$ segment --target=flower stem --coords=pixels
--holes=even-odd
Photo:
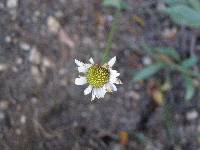
[[[102,64],[103,62],[103,64],[108,61],[109,56],[110,52],[110,50],[112,47],[113,39],[115,31],[116,32],[118,24],[118,22],[120,14],[120,10],[117,10],[115,14],[114,19],[111,26],[111,29],[108,35],[107,44],[103,54]]]

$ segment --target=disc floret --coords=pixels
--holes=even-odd
[[[104,85],[109,81],[110,73],[108,68],[100,66],[101,65],[94,65],[92,66],[91,66],[88,70],[86,74],[87,82],[94,87],[97,88],[103,87],[103,85]]]

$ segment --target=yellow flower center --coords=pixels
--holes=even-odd
[[[107,83],[109,80],[110,73],[108,69],[98,65],[94,65],[90,67],[87,72],[86,75],[87,80],[89,84],[96,88],[104,87],[102,86]]]

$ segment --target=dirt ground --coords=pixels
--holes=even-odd
[[[167,92],[165,96],[168,105],[164,107],[156,104],[148,93],[148,88],[152,82],[163,80],[166,72],[162,72],[157,76],[143,82],[136,83],[132,81],[134,70],[142,67],[150,58],[143,53],[141,46],[144,42],[154,46],[172,46],[178,50],[182,57],[188,57],[192,34],[190,29],[174,25],[167,16],[157,11],[162,4],[159,0],[127,0],[130,9],[122,11],[118,30],[114,38],[114,43],[112,47],[111,56],[117,56],[117,61],[115,67],[121,73],[120,77],[124,84],[118,86],[118,91],[111,94],[106,94],[105,98],[90,102],[91,96],[83,96],[84,87],[74,85],[74,80],[78,75],[74,60],[75,58],[85,62],[91,57],[98,62],[106,45],[107,36],[110,28],[114,13],[114,9],[108,8],[101,5],[101,0],[4,0],[0,0],[0,7],[0,150],[106,150],[200,150],[200,120],[198,115],[200,105],[199,92],[189,103],[185,103],[183,98],[184,92],[183,81],[176,73],[171,75],[173,82],[173,89]],[[162,37],[165,31],[173,28],[177,29],[176,36],[172,39]],[[200,42],[198,38],[194,48],[199,48]],[[139,16],[144,22],[138,21],[135,16]]]

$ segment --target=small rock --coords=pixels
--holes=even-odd
[[[42,59],[42,63],[44,67],[49,68],[53,67],[55,65],[53,63],[49,58],[45,57]]]
[[[61,30],[60,30],[58,34],[59,36],[59,40],[71,48],[74,48],[75,47],[75,43],[70,37],[67,33],[67,31],[66,33],[63,29]]]
[[[16,8],[18,5],[18,0],[7,0],[7,4],[6,2],[8,8]]]
[[[37,103],[38,99],[36,97],[32,97],[31,100],[32,103],[35,104]]]
[[[30,62],[37,65],[41,63],[41,57],[42,57],[40,52],[35,48],[32,48],[31,52],[30,50],[29,60]]]
[[[108,21],[111,22],[113,21],[114,17],[112,15],[108,15],[107,18]]]
[[[157,10],[161,11],[166,9],[166,7],[165,3],[161,2],[158,2],[157,9]]]
[[[58,33],[59,30],[61,26],[60,25],[60,24],[56,18],[52,16],[49,16],[47,19],[47,23],[49,31],[53,33]]]
[[[139,100],[140,98],[140,97],[139,93],[138,93],[134,91],[130,91],[130,93],[129,91],[127,96],[133,99],[134,100]]]
[[[25,124],[26,122],[26,116],[22,115],[20,119],[21,124]]]
[[[0,112],[0,120],[3,120],[5,118],[5,114],[2,112]]]
[[[16,66],[12,66],[11,68],[13,72],[17,73],[19,70]]]
[[[7,65],[2,63],[0,63],[0,71],[5,71],[7,69]]]
[[[174,39],[176,37],[177,33],[178,32],[176,27],[175,27],[171,28],[172,29],[168,28],[164,29],[163,34],[162,32],[162,37],[166,39]]]
[[[59,10],[60,11],[55,12],[55,16],[58,17],[59,17],[59,18],[64,16],[63,12]]]
[[[17,135],[21,135],[21,130],[20,129],[16,129],[15,132]]]
[[[68,85],[68,81],[67,78],[62,79],[60,81],[60,85],[63,86],[67,86]]]
[[[3,2],[0,2],[0,8],[3,9],[5,7]]]
[[[146,56],[142,58],[142,61],[144,65],[150,65],[152,62],[151,58],[147,56]]]
[[[198,116],[198,112],[195,110],[193,110],[186,113],[186,118],[190,121],[195,120]]]
[[[90,37],[84,37],[83,40],[83,44],[86,45],[92,46],[94,43]]]
[[[6,36],[5,38],[5,42],[10,43],[12,39],[11,38],[10,36]]]
[[[20,48],[25,51],[29,51],[31,47],[30,46],[28,43],[21,42],[20,44]]]
[[[0,101],[0,109],[5,110],[9,107],[9,102],[5,100],[1,100],[3,101]]]
[[[16,61],[15,60],[16,64],[21,65],[23,63],[23,59],[19,57],[15,59],[17,60]]]
[[[58,75],[65,75],[67,71],[66,72],[66,68],[61,68],[58,73],[60,74]]]
[[[41,84],[43,81],[43,79],[39,70],[37,66],[32,66],[31,68],[31,72],[33,76],[34,79],[36,80],[37,84]]]

